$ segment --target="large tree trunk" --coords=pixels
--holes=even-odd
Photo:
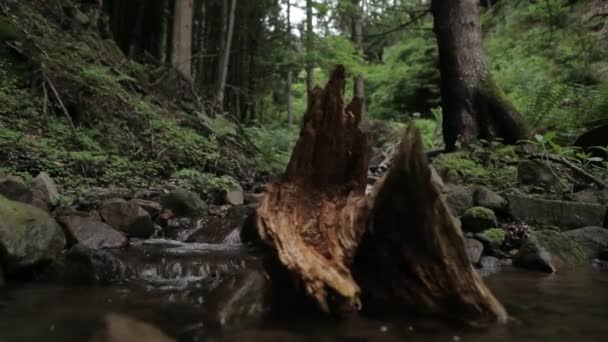
[[[222,42],[219,53],[217,79],[216,86],[215,109],[221,113],[223,110],[226,82],[228,72],[234,27],[236,4],[236,0],[223,0],[223,25],[221,41]]]
[[[352,7],[353,5],[352,14],[352,40],[357,52],[361,58],[364,56],[363,29],[363,11],[361,5],[361,0],[352,0]],[[361,99],[362,103],[362,114],[364,117],[366,113],[365,98],[365,85],[363,76],[359,74],[354,77],[354,95]]]
[[[492,78],[486,60],[483,45],[478,4],[478,0],[455,0],[451,1],[433,0],[431,4],[434,17],[434,27],[439,49],[442,103],[444,120],[442,125],[447,150],[453,150],[459,142],[466,145],[479,137],[488,140],[495,136],[501,137],[507,143],[514,143],[527,136],[522,116],[511,104],[502,91]]]
[[[343,104],[345,73],[343,67],[337,67],[325,89],[315,88],[311,93],[309,109],[304,118],[304,125],[282,181],[268,186],[266,194],[257,212],[257,233],[278,260],[298,282],[323,311],[337,313],[358,311],[362,307],[372,309],[382,306],[384,312],[415,313],[439,315],[474,325],[506,321],[506,313],[475,272],[468,260],[462,236],[436,186],[432,183],[419,132],[413,126],[408,130],[392,170],[371,196],[365,195],[368,165],[367,138],[358,128],[361,117],[361,103],[357,96],[345,110]]]
[[[175,0],[175,8],[173,26],[171,62],[174,68],[179,71],[182,75],[188,79],[191,79],[192,36],[193,6],[193,0]]]

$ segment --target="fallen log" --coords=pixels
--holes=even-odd
[[[432,183],[419,132],[414,127],[409,127],[391,170],[370,196],[365,195],[368,168],[367,137],[358,127],[361,117],[361,101],[356,98],[344,109],[345,70],[337,66],[325,88],[315,88],[311,94],[300,137],[295,147],[285,174],[280,182],[269,185],[256,216],[256,228],[261,241],[272,251],[275,258],[304,289],[322,311],[333,313],[357,312],[363,308],[383,308],[384,312],[420,313],[444,316],[477,325],[506,320],[506,311],[485,286],[468,261],[463,238],[436,186]]]

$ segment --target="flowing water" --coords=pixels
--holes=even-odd
[[[196,265],[196,271],[188,271],[191,266],[167,266],[165,271],[158,267],[149,267],[142,271],[144,276],[155,277],[164,272],[170,273],[174,281],[166,287],[159,285],[145,287],[135,284],[106,286],[10,285],[0,293],[0,342],[21,341],[91,341],[92,336],[107,328],[107,321],[118,314],[149,324],[148,329],[159,329],[169,336],[181,341],[225,340],[242,341],[295,341],[316,339],[322,341],[556,341],[608,341],[608,272],[591,269],[548,275],[518,270],[508,270],[485,279],[513,317],[511,324],[486,330],[466,330],[436,323],[404,318],[377,319],[357,318],[339,321],[323,318],[301,318],[289,317],[246,320],[223,326],[212,321],[217,318],[217,305],[212,311],[208,307],[217,293],[207,289],[197,292],[180,288],[176,283],[194,284],[211,271],[204,265]],[[160,342],[152,337],[143,338],[138,323],[127,321],[121,328],[131,332],[138,331],[139,337],[126,340]],[[241,281],[241,287],[235,287],[237,292],[256,285]],[[251,305],[246,301],[236,302],[232,299],[223,305]],[[229,261],[223,268],[234,267]],[[189,293],[179,298],[178,293]],[[181,253],[173,246],[174,253]],[[229,246],[229,253],[236,252]]]

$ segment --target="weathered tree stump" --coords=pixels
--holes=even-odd
[[[485,286],[468,261],[463,238],[438,190],[431,180],[419,133],[413,126],[408,129],[392,169],[369,197],[365,195],[368,166],[367,137],[358,127],[361,117],[361,103],[356,97],[345,110],[343,106],[345,76],[344,67],[337,67],[325,89],[316,88],[311,93],[309,109],[304,118],[304,125],[283,179],[267,187],[267,192],[257,212],[257,231],[261,240],[271,249],[278,260],[316,302],[321,310],[334,313],[355,312],[364,307],[382,307],[384,312],[420,313],[450,317],[475,325],[506,320],[506,312]]]

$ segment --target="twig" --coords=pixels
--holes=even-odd
[[[574,164],[563,157],[553,155],[539,154],[533,154],[527,157],[530,159],[534,159],[547,160],[561,164],[568,167],[574,171],[581,176],[585,178],[594,183],[603,189],[608,188],[608,186],[605,182]]]
[[[48,77],[44,76],[44,82],[46,82],[49,86],[54,94],[67,119],[70,124],[71,129],[73,134],[76,141],[79,145],[81,144],[76,128],[71,117],[58,92],[53,84]]]

